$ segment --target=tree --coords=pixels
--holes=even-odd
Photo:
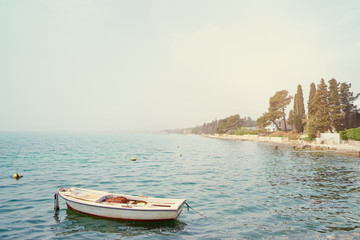
[[[293,123],[297,132],[303,132],[304,130],[304,125],[303,120],[305,117],[305,111],[304,102],[303,93],[301,85],[298,85],[297,89],[297,93],[296,93],[294,98],[293,117]]]
[[[327,89],[327,86],[323,78],[321,81],[317,89],[312,106],[315,110],[316,111],[314,117],[314,125],[316,126],[316,130],[320,131],[321,132],[325,132],[331,129],[330,115],[329,112],[329,105],[328,101],[329,97],[329,93]]]
[[[316,134],[315,117],[316,110],[316,106],[314,105],[314,101],[316,93],[316,88],[314,83],[310,83],[310,88],[308,102],[308,108],[307,125],[306,125],[308,137],[311,139],[315,138]]]
[[[288,125],[289,123],[292,127],[293,130],[294,128],[294,119],[293,110],[290,110],[288,118]]]
[[[193,134],[214,134],[216,125],[217,125],[217,120],[215,120],[210,123],[204,123],[203,125],[195,127],[191,129]]]
[[[270,122],[274,123],[278,130],[281,130],[276,122],[276,120],[283,118],[285,129],[283,130],[287,131],[286,119],[286,115],[285,110],[287,106],[291,102],[292,96],[288,96],[288,91],[286,90],[282,90],[277,92],[276,92],[274,96],[270,98],[268,112],[264,113],[257,121],[257,125],[262,127],[267,126]]]
[[[308,101],[308,116],[311,117],[309,116],[314,116],[316,111],[315,108],[314,104],[313,104],[316,92],[316,88],[314,83],[311,83],[310,88],[309,96]]]
[[[287,131],[286,116],[285,110],[286,110],[287,105],[289,105],[291,101],[292,97],[293,96],[288,96],[288,91],[286,90],[281,90],[283,91],[279,91],[272,97],[270,99],[269,113],[270,113],[274,116],[280,116],[283,118],[285,129],[283,130]]]
[[[309,139],[313,140],[316,136],[317,128],[315,124],[315,116],[309,116],[307,122],[307,132]]]
[[[329,98],[328,102],[329,106],[329,110],[331,125],[331,129],[336,131],[340,131],[343,130],[341,125],[342,125],[343,116],[341,112],[340,100],[339,93],[339,84],[333,77],[329,82]]]
[[[343,130],[347,129],[354,128],[360,125],[360,122],[359,111],[354,103],[360,95],[358,93],[355,97],[351,91],[350,90],[351,84],[343,83],[341,83],[339,90],[339,95],[340,107],[342,114],[343,112],[343,117],[341,129]]]
[[[279,128],[275,121],[272,120],[269,113],[268,112],[264,112],[266,113],[262,113],[264,114],[256,120],[256,125],[260,127],[264,127],[268,126],[271,122],[273,122],[279,131]]]
[[[232,130],[235,130],[242,126],[243,122],[243,119],[240,118],[239,114],[237,114],[220,120],[219,121],[216,127],[215,132],[219,134],[223,134],[228,132]]]
[[[252,117],[244,117],[243,121],[244,121],[243,127],[254,127],[256,123],[255,121],[250,118]]]

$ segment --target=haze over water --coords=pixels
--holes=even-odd
[[[269,239],[360,238],[359,195],[360,174],[359,158],[316,152],[293,151],[287,147],[280,147],[276,151],[271,144],[213,139],[196,136],[141,134],[55,134],[1,133],[0,138],[0,167],[2,171],[0,186],[0,239],[7,239],[145,239],[230,239]],[[184,210],[177,221],[162,223],[138,223],[108,220],[86,216],[66,209],[65,203],[60,199],[60,214],[54,217],[53,208],[53,194],[58,188],[72,186],[135,195],[143,194],[157,197],[186,198],[191,207],[208,217],[203,218],[194,212]],[[25,176],[15,182],[11,177],[16,171]],[[137,162],[131,161],[131,157],[137,157]]]
[[[192,127],[236,114],[242,117],[249,116],[255,120],[268,110],[269,99],[276,92],[285,89],[294,97],[298,84],[302,85],[305,102],[308,98],[309,87],[312,82],[318,84],[323,77],[327,81],[334,77],[338,82],[352,83],[352,92],[360,94],[360,13],[360,4],[358,0],[337,1],[319,0],[315,1],[259,0],[248,1],[242,0],[152,1],[98,1],[94,0],[54,1],[34,0],[30,1],[4,0],[0,2],[0,113],[0,131],[109,131],[161,130]]]

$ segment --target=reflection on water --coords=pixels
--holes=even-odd
[[[60,221],[58,216],[54,216],[55,220],[59,223],[61,229],[58,234],[58,237],[64,237],[79,232],[88,232],[111,233],[116,233],[120,237],[125,237],[143,235],[143,236],[155,234],[161,236],[170,236],[175,233],[179,231],[183,230],[186,224],[182,222],[177,220],[158,222],[145,222],[125,221],[108,219],[90,216],[83,214],[77,212],[66,208],[65,215],[66,213],[64,220]]]

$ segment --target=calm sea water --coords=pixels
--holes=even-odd
[[[277,150],[270,144],[212,139],[196,136],[141,134],[54,134],[0,133],[0,239],[218,239],[360,239],[360,159],[351,157],[314,152],[293,151],[287,147],[281,147]],[[178,220],[159,223],[145,223],[109,220],[86,216],[67,209],[64,201],[60,199],[60,215],[53,215],[53,194],[58,188],[71,186],[135,195],[143,194],[156,197],[185,198],[194,209],[207,216],[205,219],[193,211],[184,209]],[[10,178],[16,171],[25,176],[17,181]],[[137,157],[137,162],[131,161],[131,157]]]

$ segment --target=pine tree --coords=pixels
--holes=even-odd
[[[321,132],[325,132],[331,129],[330,115],[329,112],[329,105],[328,101],[329,97],[329,92],[328,92],[326,83],[325,83],[324,79],[321,79],[320,85],[319,83],[314,99],[313,106],[315,110],[314,121],[314,125],[316,126],[316,130]]]
[[[263,127],[267,126],[270,122],[274,123],[278,130],[280,130],[280,128],[276,122],[276,120],[281,119],[283,120],[284,124],[284,130],[287,131],[286,119],[286,115],[285,110],[288,104],[290,104],[292,98],[293,97],[288,95],[288,91],[286,90],[283,90],[276,92],[274,96],[270,98],[268,112],[264,113],[261,117],[257,119],[257,125]]]
[[[219,134],[222,134],[229,133],[233,130],[235,130],[242,126],[243,122],[243,119],[240,118],[239,114],[238,114],[219,120],[218,124],[216,125],[215,132]]]
[[[343,117],[341,129],[343,130],[358,127],[360,123],[359,111],[354,103],[354,102],[360,95],[360,93],[353,97],[353,93],[350,90],[351,84],[341,83],[339,91],[339,98],[341,107],[340,107],[342,114],[343,112]]]
[[[295,95],[294,101],[293,118],[293,123],[297,132],[303,132],[304,130],[304,125],[303,120],[305,117],[305,113],[304,102],[303,93],[301,85],[298,85],[297,92]]]
[[[331,129],[336,131],[340,131],[343,130],[341,125],[342,125],[343,116],[342,116],[340,103],[339,92],[339,84],[334,78],[330,80],[329,81],[329,102],[328,100],[329,105],[329,109],[331,125]]]

